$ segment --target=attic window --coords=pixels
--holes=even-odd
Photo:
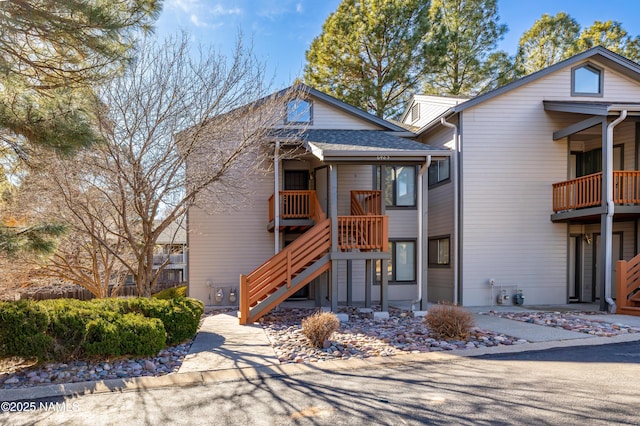
[[[420,104],[415,104],[411,109],[411,118],[412,122],[419,120],[420,116]]]
[[[602,69],[591,64],[585,64],[580,66],[579,66],[572,69],[572,96],[603,96],[603,71]]]
[[[294,99],[287,103],[286,119],[287,123],[300,124],[310,124],[312,121],[312,102],[302,99]]]

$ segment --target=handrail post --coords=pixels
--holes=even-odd
[[[246,276],[241,274],[240,277],[240,325],[246,325],[249,320],[249,290]]]
[[[286,273],[287,285],[286,283],[288,290],[291,286],[292,274],[292,267],[291,262],[292,264],[291,255],[291,250],[287,250],[286,267]]]
[[[617,260],[616,277],[616,300],[617,306],[621,308],[627,306],[627,294],[626,290],[627,284],[627,272],[628,262],[623,260]]]

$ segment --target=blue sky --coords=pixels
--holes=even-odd
[[[337,7],[341,0],[165,0],[165,6],[156,26],[158,36],[174,33],[181,29],[185,30],[197,41],[206,46],[212,46],[224,53],[229,53],[233,47],[237,33],[241,30],[246,40],[253,40],[254,51],[259,58],[267,64],[269,75],[274,77],[274,89],[288,86],[297,76],[301,76],[305,61],[305,53],[314,37],[320,34],[323,22]],[[520,36],[544,13],[554,15],[561,11],[568,13],[584,27],[592,24],[594,20],[619,20],[628,32],[634,35],[640,35],[640,0],[617,0],[613,1],[593,0],[498,0],[500,22],[508,25],[509,31],[498,46],[510,54],[515,54]]]

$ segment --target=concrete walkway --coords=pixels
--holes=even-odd
[[[215,370],[238,369],[249,367],[275,366],[280,364],[264,330],[260,325],[240,325],[237,316],[230,314],[220,314],[205,318],[201,327],[192,345],[189,353],[185,358],[178,373],[197,372]]]

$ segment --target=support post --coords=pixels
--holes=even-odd
[[[388,259],[381,259],[381,287],[380,292],[381,312],[388,312],[388,276],[386,272],[388,268]]]
[[[249,292],[246,277],[245,275],[240,275],[240,324],[243,325],[247,324],[249,319]]]
[[[351,260],[347,260],[347,306],[351,306],[353,302],[353,261]]]
[[[333,164],[329,164],[329,205],[331,228],[331,252],[336,254],[339,250],[338,243],[338,225],[337,190],[337,166]],[[333,312],[337,312],[338,302],[338,261],[333,259],[331,261],[330,285],[331,293],[331,309]]]
[[[367,259],[365,262],[365,307],[370,309],[371,305],[371,296],[373,284],[372,273],[372,266],[373,260]]]
[[[275,144],[274,157],[274,252],[275,254],[279,253],[280,249],[280,198],[279,189],[280,185],[279,178],[279,165],[280,161],[279,157],[280,141],[276,140]]]

